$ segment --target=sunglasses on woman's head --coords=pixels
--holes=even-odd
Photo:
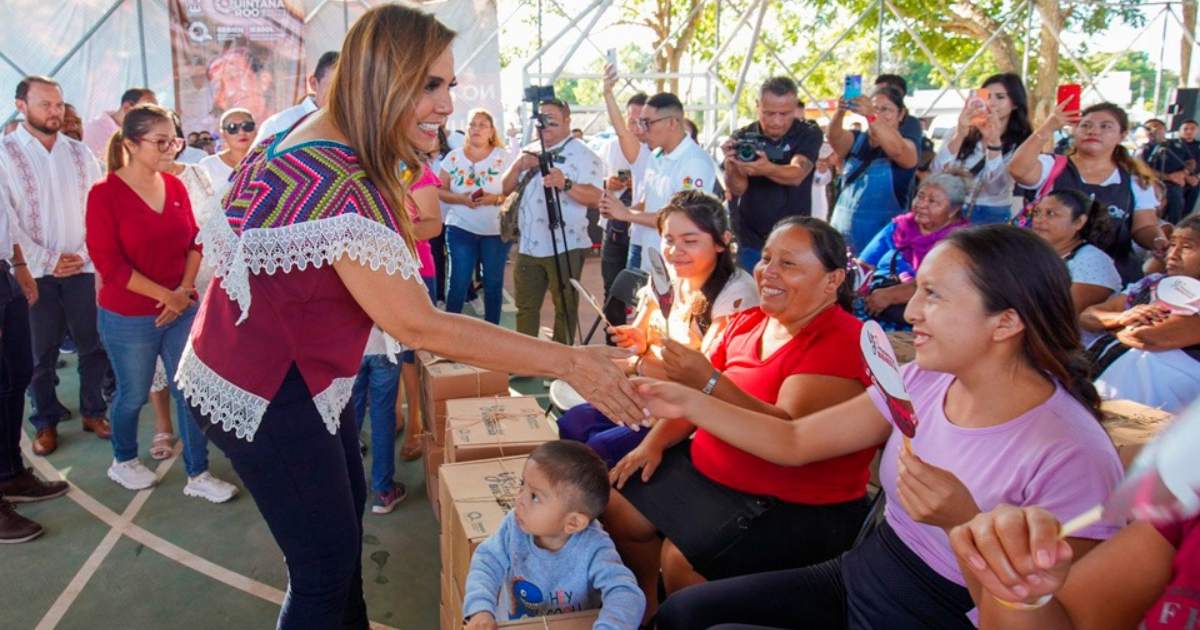
[[[238,133],[239,129],[243,132],[253,132],[256,128],[256,123],[251,120],[240,123],[232,123],[226,124],[223,128],[226,133],[232,135]]]

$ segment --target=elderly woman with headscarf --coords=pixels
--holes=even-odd
[[[959,174],[947,171],[931,175],[923,181],[912,203],[910,212],[897,216],[875,235],[859,256],[859,262],[874,270],[869,292],[856,310],[885,324],[904,325],[903,309],[916,291],[915,276],[922,261],[937,243],[953,232],[969,225],[963,214],[968,195],[968,181]]]

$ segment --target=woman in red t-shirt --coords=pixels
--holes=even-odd
[[[950,540],[980,612],[980,628],[1067,630],[1074,628],[1144,628],[1148,630],[1189,630],[1200,626],[1200,515],[1161,527],[1137,520],[1074,563],[1071,548],[1059,539],[1060,524],[1052,513],[1040,508],[1003,505],[952,530]]]
[[[116,375],[117,389],[111,409],[113,461],[107,472],[110,479],[128,489],[137,491],[154,485],[157,476],[138,459],[137,419],[148,398],[158,358],[162,358],[168,377],[174,375],[195,317],[195,280],[202,256],[195,240],[198,231],[185,185],[168,172],[183,141],[176,136],[173,113],[156,105],[140,105],[127,113],[121,128],[110,141],[108,176],[94,184],[87,197],[86,244],[101,279],[98,297],[98,329]],[[238,488],[208,473],[207,441],[191,417],[185,400],[172,382],[170,391],[176,400],[185,466],[189,479],[183,493],[218,503],[232,499]]]
[[[653,615],[660,566],[668,593],[702,581],[816,563],[837,556],[852,544],[867,510],[865,495],[874,448],[802,467],[778,466],[733,447],[702,430],[687,442],[695,427],[679,419],[657,423],[647,438],[612,470],[617,487],[605,518],[605,525],[648,596],[648,615]],[[822,221],[798,217],[782,220],[769,237],[754,273],[762,305],[734,315],[710,359],[679,344],[668,344],[664,357],[685,384],[745,408],[792,420],[861,395],[868,384],[859,349],[860,322],[849,313],[850,288],[845,281],[846,249],[841,234]]]

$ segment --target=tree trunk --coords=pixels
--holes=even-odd
[[[1001,29],[1002,23],[971,3],[951,5],[951,14],[932,17],[928,16],[923,20],[927,27],[935,29],[942,28],[950,32],[968,35],[985,42],[996,31],[1002,32],[989,43],[989,50],[998,72],[1017,72],[1019,67],[1019,56],[1010,33]]]
[[[1058,82],[1059,46],[1056,36],[1061,32],[1064,17],[1059,8],[1057,0],[1036,0],[1036,6],[1039,14],[1041,25],[1038,51],[1040,56],[1035,86],[1031,94],[1031,111],[1035,128],[1043,121],[1054,108]]]
[[[681,7],[679,11],[684,18],[692,16],[679,35],[678,40],[665,45],[655,57],[654,62],[656,71],[662,73],[678,73],[683,58],[690,46],[703,15],[703,11],[692,12],[702,0],[690,0],[685,7]],[[673,32],[675,27],[671,10],[672,4],[671,0],[657,0],[653,21],[644,23],[656,34],[654,47],[658,48]],[[667,91],[679,95],[679,78],[657,79],[655,83],[657,92]]]
[[[1195,38],[1197,21],[1197,5],[1195,0],[1189,0],[1183,3],[1183,12],[1182,21],[1185,32],[1191,35],[1190,39],[1186,34],[1181,36],[1180,48],[1181,52],[1180,63],[1181,70],[1179,78],[1180,86],[1185,87],[1190,84],[1190,67],[1192,58],[1193,46],[1192,42]]]

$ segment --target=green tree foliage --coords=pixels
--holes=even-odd
[[[1098,63],[1098,70],[1106,64],[1083,49],[1064,55],[1055,36],[1064,33],[1087,36],[1100,34],[1117,22],[1139,27],[1147,19],[1138,0],[1115,7],[1076,0],[884,0],[882,71],[904,75],[912,88],[969,87],[978,85],[984,77],[998,71],[1021,72],[1028,46],[1031,99],[1040,112],[1052,107],[1061,67],[1066,78],[1075,78],[1072,56]],[[759,43],[755,48],[745,89],[737,106],[740,117],[752,114],[757,84],[772,74],[785,74],[802,80],[804,100],[837,98],[845,74],[873,75],[876,71],[876,50],[880,19],[880,0],[771,0]],[[752,0],[616,0],[619,23],[644,28],[648,36],[644,43],[621,51],[623,71],[638,67],[658,72],[700,71],[712,63],[726,90],[715,98],[723,102],[734,90],[756,15],[750,15],[741,31],[733,33],[735,26],[758,5]],[[1132,71],[1135,77],[1134,92],[1153,100],[1153,81],[1148,85],[1144,57],[1123,59],[1115,67]],[[710,99],[694,82],[659,81],[656,89],[668,89],[694,101]],[[584,102],[598,102],[599,86],[584,82],[566,84],[560,89]],[[556,3],[567,0],[543,0],[544,5],[566,17]],[[735,40],[718,56],[720,49],[731,37]],[[1028,28],[1031,8],[1033,29]]]

